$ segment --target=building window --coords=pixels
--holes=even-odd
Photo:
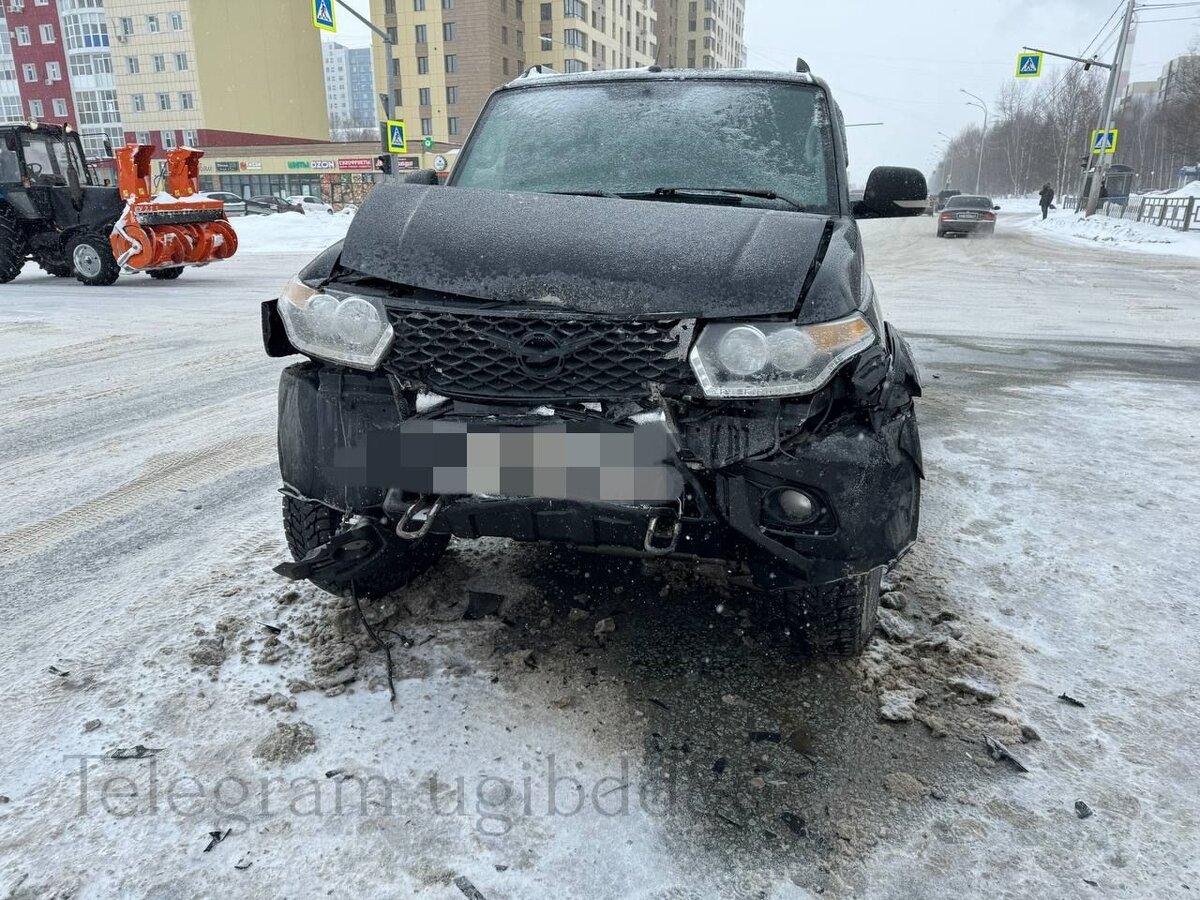
[[[172,31],[182,31],[184,27],[183,22],[183,16],[179,13],[171,13],[169,18]]]
[[[454,22],[443,22],[443,40],[447,42],[455,40],[456,27]]]
[[[418,44],[427,44],[427,25],[423,24],[419,24],[415,26],[415,42]]]
[[[53,24],[43,24],[39,26],[40,39],[42,44],[51,44],[56,43],[56,38]]]
[[[51,61],[46,64],[46,75],[47,81],[56,82],[62,80],[62,73],[60,63],[56,61]]]
[[[393,112],[399,111],[403,104],[402,93],[402,89],[397,89],[394,91],[393,102]]]
[[[180,95],[181,108],[185,110],[190,110],[194,109],[194,95],[190,92],[182,92]]]
[[[140,94],[132,95],[132,104],[135,112],[145,112],[145,102],[144,95]],[[145,144],[145,141],[140,142]]]
[[[158,96],[158,109],[161,111],[168,111],[172,108],[171,101],[171,97],[169,93],[160,93]]]
[[[509,69],[509,59],[505,56],[502,60],[502,74],[507,77],[510,74]]]
[[[447,54],[445,57],[445,71],[448,73],[458,73],[457,58],[456,54]]]
[[[507,26],[501,26],[501,43],[506,46],[509,42],[509,34]]]
[[[160,24],[158,15],[147,15],[147,28],[149,33],[160,33]]]
[[[516,38],[515,43],[517,48],[523,50],[524,48],[524,31],[517,31],[515,38]]]
[[[518,19],[518,20],[523,19],[523,8],[524,4],[523,0],[515,0],[515,8],[514,17]]]
[[[187,71],[189,67],[188,57],[186,53],[175,53],[175,65],[177,71]]]
[[[459,117],[449,117],[447,120],[448,134],[454,136],[459,134]]]
[[[68,109],[66,100],[61,98],[55,98],[52,102],[53,113],[55,117],[67,117],[68,113]]]
[[[564,16],[567,18],[578,18],[586,20],[586,10],[581,0],[564,0]]]
[[[150,142],[150,134],[146,131],[135,132],[135,142],[142,145],[148,145]]]
[[[551,21],[553,17],[553,3],[541,3],[540,8],[540,21]]]
[[[162,145],[163,149],[172,149],[176,146],[175,133],[174,131],[163,130],[161,134]]]
[[[422,118],[421,123],[422,135],[427,136],[432,135],[433,131],[431,118]]]
[[[425,0],[413,0],[413,5],[414,11],[419,12],[425,11],[426,7]]]
[[[441,0],[441,6],[443,10],[454,10],[454,0]]]
[[[39,119],[44,117],[44,107],[42,101],[38,100],[30,100],[29,103],[30,116],[34,119]]]
[[[36,64],[26,63],[22,67],[24,81],[27,83],[35,83],[38,79],[38,70]]]
[[[395,0],[385,0],[384,11],[386,15],[394,15],[396,12],[396,5]]]
[[[564,62],[564,69],[565,73],[577,73],[587,71],[587,65],[583,61],[572,59],[566,59]]]
[[[447,86],[446,91],[446,99],[447,105],[457,105],[458,101],[458,86]]]
[[[127,74],[138,74],[140,71],[140,65],[139,58],[135,56],[126,58],[126,64]]]
[[[130,17],[122,17],[117,20],[119,33],[124,36],[131,36],[134,32],[134,20]]]
[[[564,30],[564,44],[569,47],[585,50],[587,49],[587,39],[585,33],[577,29],[572,28]]]
[[[162,54],[156,54],[152,56],[152,67],[154,72],[158,73],[166,71],[165,58]]]
[[[18,26],[15,30],[16,41],[19,46],[31,46],[31,41],[30,30],[28,26]]]
[[[500,10],[502,14],[507,14],[507,0],[500,0]]]
[[[183,133],[185,145],[194,148],[199,146],[198,134],[196,130],[185,130]]]
[[[431,89],[427,87],[419,88],[419,105],[423,106],[427,106],[431,105]]]
[[[417,71],[419,75],[427,75],[429,71],[428,62],[428,56],[419,56],[417,59]]]

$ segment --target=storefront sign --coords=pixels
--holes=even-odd
[[[333,170],[336,168],[336,164],[334,160],[326,159],[314,160],[310,161],[309,165],[312,170]]]
[[[337,168],[343,171],[369,171],[373,170],[375,161],[373,158],[365,157],[363,158],[339,158],[337,161]]]
[[[215,169],[217,173],[226,172],[236,172],[240,171],[240,164],[236,161],[218,161],[215,165]]]
[[[292,161],[288,161],[287,166],[288,170],[310,170],[310,163],[307,161]]]
[[[395,158],[395,167],[399,170],[416,170],[420,168],[420,157],[412,156],[399,156]]]

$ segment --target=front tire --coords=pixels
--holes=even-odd
[[[16,278],[22,270],[25,260],[25,241],[19,230],[16,214],[8,205],[0,205],[0,284],[7,284]]]
[[[359,596],[366,598],[382,597],[404,586],[436,564],[448,547],[449,535],[431,533],[418,541],[406,541],[387,531],[383,536],[385,548],[368,566],[355,574],[353,580]],[[325,544],[338,533],[344,518],[343,513],[318,503],[301,500],[285,495],[283,499],[283,522],[289,550],[295,560],[300,561],[313,550]],[[341,596],[348,594],[351,586],[350,579],[313,577],[312,583],[330,593]]]
[[[863,575],[855,576],[830,583],[785,591],[785,597],[794,635],[817,654],[828,657],[856,657],[864,651],[876,627],[883,567]]]
[[[185,267],[173,267],[171,268],[152,270],[148,273],[151,278],[157,280],[173,280],[179,278],[183,273]]]
[[[68,256],[71,260],[76,279],[89,286],[108,286],[116,282],[121,271],[114,257],[111,245],[107,239],[96,234],[89,233],[78,236],[69,245]]]

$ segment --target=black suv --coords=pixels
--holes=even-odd
[[[827,86],[800,65],[796,73],[632,71],[561,75],[533,71],[493,92],[444,187],[430,170],[373,190],[343,241],[316,257],[262,313],[267,353],[309,357],[283,371],[279,400],[279,446],[285,529],[295,562],[277,570],[338,593],[381,596],[435,564],[451,539],[490,535],[641,553],[734,560],[795,616],[792,631],[821,653],[857,654],[874,629],[881,575],[916,539],[922,458],[912,400],[921,390],[907,343],[880,315],[855,218],[922,214],[926,183],[915,169],[876,169],[853,211],[847,194],[845,130]]]

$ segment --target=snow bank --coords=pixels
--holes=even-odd
[[[329,215],[318,212],[305,214],[285,213],[272,215],[239,217],[230,220],[238,236],[239,242],[239,252],[259,253],[317,252],[344,238],[354,215]]]
[[[1169,198],[1185,199],[1192,197],[1200,198],[1200,180],[1196,180],[1188,183],[1178,190],[1164,195]]]
[[[1057,239],[1128,251],[1200,257],[1200,234],[1177,232],[1168,228],[1098,215],[1088,218],[1078,214],[1064,212],[1044,220],[1036,219],[1029,222],[1026,227],[1038,234]]]

